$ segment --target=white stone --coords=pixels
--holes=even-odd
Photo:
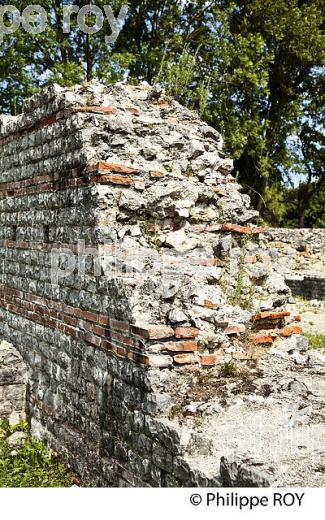
[[[173,247],[177,251],[181,253],[185,253],[197,247],[198,243],[197,239],[191,237],[187,235],[183,228],[181,230],[170,233],[166,236],[166,245]]]
[[[11,447],[15,447],[20,446],[25,443],[26,437],[26,433],[18,431],[10,435],[6,440],[7,444]]]

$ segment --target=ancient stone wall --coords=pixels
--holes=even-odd
[[[15,424],[20,420],[25,419],[26,388],[27,384],[27,368],[19,352],[9,342],[3,341],[0,344],[0,419],[8,418],[11,423]]]
[[[257,215],[231,174],[233,163],[222,154],[222,137],[194,114],[149,86],[131,87],[119,84],[107,88],[95,83],[67,90],[54,86],[27,101],[23,115],[0,117],[0,209],[1,311],[0,334],[19,350],[29,370],[27,413],[33,432],[47,439],[52,447],[82,476],[84,483],[111,486],[174,486],[221,485],[230,479],[220,474],[220,453],[207,468],[201,464],[205,444],[198,432],[183,426],[184,399],[196,389],[200,380],[212,371],[238,363],[249,369],[272,347],[278,348],[290,338],[290,353],[306,349],[305,341],[300,341],[301,328],[284,308],[290,292],[276,266],[259,255],[261,229],[254,225]],[[254,480],[254,469],[243,481],[247,485],[271,480]],[[209,408],[210,392],[204,397],[211,414],[220,412]]]
[[[293,294],[310,300],[313,299],[325,300],[325,229],[275,229],[269,228],[261,237],[261,241],[268,250],[273,262],[276,262]]]

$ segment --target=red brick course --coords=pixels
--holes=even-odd
[[[272,320],[277,320],[286,317],[290,317],[291,313],[287,311],[277,312],[271,312],[265,311],[267,312],[262,312],[252,316],[251,321],[255,322],[256,321],[267,319]]]

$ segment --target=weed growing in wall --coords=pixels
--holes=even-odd
[[[0,487],[71,487],[74,482],[72,475],[68,472],[64,465],[58,463],[52,456],[45,443],[32,437],[28,431],[27,423],[21,422],[15,426],[10,426],[9,421],[5,419],[0,422]],[[21,432],[25,434],[14,443],[10,442],[10,437],[17,432]]]

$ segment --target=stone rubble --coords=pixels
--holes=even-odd
[[[25,418],[25,398],[26,388],[27,370],[25,365],[21,356],[13,346],[6,341],[0,341],[0,420],[3,419],[8,418],[11,424],[15,424]]]

